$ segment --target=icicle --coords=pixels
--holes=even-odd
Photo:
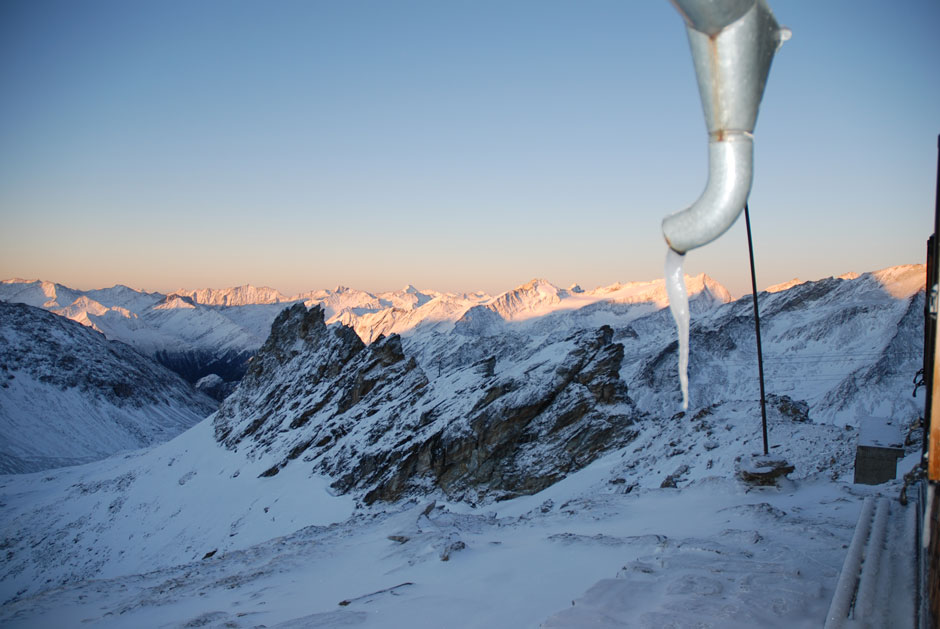
[[[665,267],[665,280],[670,310],[677,326],[679,348],[678,371],[683,400],[682,408],[687,411],[689,398],[688,389],[689,328],[690,324],[690,317],[688,297],[683,272],[684,255],[670,248],[667,252]]]

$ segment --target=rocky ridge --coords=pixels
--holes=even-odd
[[[509,496],[537,491],[589,462],[605,449],[630,442],[636,412],[618,375],[624,347],[614,341],[611,327],[579,332],[534,348],[523,345],[510,355],[489,355],[430,376],[405,350],[398,334],[380,338],[366,347],[351,328],[337,324],[326,326],[322,308],[296,305],[279,316],[264,347],[259,351],[238,390],[224,402],[213,421],[217,438],[228,447],[274,461],[264,475],[273,476],[297,458],[313,464],[317,470],[332,477],[337,491],[363,491],[366,502],[396,499],[410,490],[436,485],[455,498],[477,499],[477,493]]]

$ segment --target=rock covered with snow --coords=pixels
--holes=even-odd
[[[227,382],[217,374],[213,373],[200,378],[195,384],[195,389],[220,402],[233,392],[237,385],[233,382]]]
[[[591,462],[605,450],[630,441],[636,412],[619,377],[624,347],[614,341],[611,327],[577,333],[535,346],[525,343],[507,352],[497,338],[477,339],[443,351],[440,373],[430,373],[405,351],[400,336],[381,337],[367,347],[350,328],[337,324],[327,326],[322,308],[296,305],[280,315],[237,391],[225,401],[213,421],[217,438],[226,446],[272,462],[265,474],[271,477],[298,458],[335,479],[334,487],[343,492],[362,491],[366,501],[394,500],[410,491],[438,487],[448,495],[476,500],[485,495],[531,494]],[[470,355],[487,350],[501,353],[475,358]]]
[[[767,486],[775,485],[780,478],[784,478],[789,474],[795,471],[795,466],[791,465],[785,458],[769,455],[756,455],[749,457],[743,457],[739,463],[737,471],[738,475],[743,481],[754,485]]]

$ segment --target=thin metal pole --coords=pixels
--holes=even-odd
[[[748,204],[745,204],[744,210],[746,223],[751,273],[753,304],[757,351],[760,392],[760,402],[762,422],[763,450],[764,456],[769,454],[768,443],[767,422],[765,392],[761,338],[758,305],[758,298],[752,239]]]

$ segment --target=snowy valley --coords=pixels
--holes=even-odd
[[[912,395],[923,347],[924,267],[909,266],[772,288],[760,294],[772,450],[796,468],[779,486],[752,487],[736,477],[741,462],[762,449],[751,296],[736,301],[709,277],[688,278],[692,312],[689,411],[683,414],[676,370],[677,343],[661,279],[586,290],[536,280],[496,297],[406,289],[377,295],[343,288],[286,297],[269,288],[144,293],[123,287],[84,292],[45,282],[7,281],[0,285],[1,313],[19,307],[21,319],[3,318],[4,372],[14,369],[17,383],[38,363],[51,378],[63,377],[61,360],[28,358],[52,352],[22,330],[56,328],[45,309],[74,320],[101,343],[121,341],[196,381],[211,374],[238,385],[209,417],[167,442],[76,467],[0,477],[0,621],[4,626],[409,627],[818,627],[823,622],[863,498],[898,492],[900,481],[873,487],[851,484],[859,422],[874,418],[906,438],[922,412],[923,394]],[[917,459],[916,429],[903,472]],[[0,404],[13,399],[10,388],[2,388]]]

